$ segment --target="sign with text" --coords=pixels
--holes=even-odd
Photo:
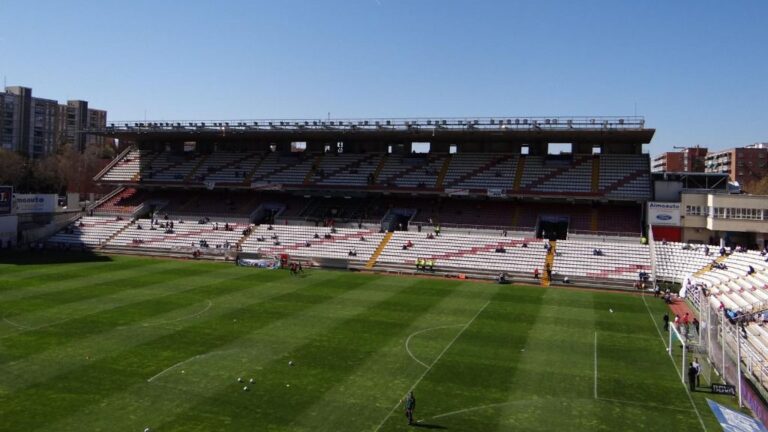
[[[13,188],[9,186],[0,186],[0,215],[5,214],[10,214],[12,209]]]
[[[665,226],[680,226],[680,203],[652,202],[648,202],[648,221],[650,225]]]
[[[38,213],[54,213],[57,205],[57,195],[53,194],[14,194],[14,200],[17,214]]]
[[[768,431],[760,421],[734,410],[730,409],[711,400],[707,399],[708,404],[725,432],[768,432]]]
[[[712,393],[719,394],[725,394],[727,395],[736,396],[735,386],[726,384],[721,384],[713,383],[711,386]]]

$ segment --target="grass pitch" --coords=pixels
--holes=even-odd
[[[706,405],[705,396],[732,405],[732,398],[686,392],[650,315],[660,318],[666,306],[649,297],[650,312],[642,298],[634,295],[314,270],[295,278],[285,271],[255,270],[225,264],[126,257],[1,255],[0,270],[0,430],[7,431],[152,431],[392,431],[408,429],[400,400],[412,388],[416,396],[419,427],[460,431],[587,431],[720,430]]]

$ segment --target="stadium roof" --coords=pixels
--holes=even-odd
[[[105,129],[91,129],[88,133],[124,139],[143,140],[156,138],[169,139],[189,139],[221,137],[238,138],[254,138],[303,141],[335,139],[388,139],[425,142],[446,141],[454,142],[484,140],[509,141],[544,141],[553,142],[598,141],[606,140],[620,142],[649,143],[656,129],[645,128],[645,120],[641,117],[510,117],[476,118],[465,118],[319,119],[176,121],[135,121],[110,123]]]

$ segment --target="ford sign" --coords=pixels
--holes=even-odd
[[[667,221],[672,219],[672,216],[665,214],[660,214],[655,217],[659,220]]]

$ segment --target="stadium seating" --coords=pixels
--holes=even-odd
[[[506,189],[512,189],[514,180],[517,162],[517,156],[491,153],[458,153],[452,155],[450,165],[443,182],[444,188],[473,189],[485,189],[489,188]]]
[[[647,199],[651,198],[650,181],[650,163],[647,155],[635,155],[605,154],[600,156],[599,189],[607,196],[612,198],[635,199]]]
[[[260,152],[215,152],[208,157],[200,166],[194,174],[194,180],[198,182],[213,182],[217,184],[234,184],[241,183],[246,180],[248,174],[254,171],[258,165],[264,158],[265,154]]]
[[[131,150],[121,159],[114,164],[100,179],[105,181],[126,182],[131,181],[137,177],[141,168],[142,162],[145,162],[155,156],[155,153],[147,150]]]
[[[277,256],[283,254],[295,257],[312,258],[336,258],[362,262],[367,261],[379,245],[384,235],[377,232],[365,229],[351,229],[337,228],[333,234],[331,227],[296,226],[270,225],[262,224],[256,228],[250,236],[243,242],[242,247],[243,252],[258,253],[270,256]],[[356,251],[356,256],[350,256],[349,251]]]
[[[318,157],[320,161],[309,182],[324,185],[351,186],[358,186],[363,187],[369,184],[369,177],[375,172],[382,154],[368,154],[338,153],[332,152]]]
[[[575,155],[573,161],[551,160],[542,156],[529,156],[525,157],[524,171],[521,180],[521,190],[529,192],[539,192],[564,194],[573,193],[591,193],[592,155]]]
[[[655,241],[654,243],[656,259],[656,266],[657,278],[672,281],[683,282],[685,278],[703,269],[715,259],[716,255],[713,250],[709,256],[704,256],[703,246],[699,245],[687,245],[683,243]]]
[[[227,244],[233,249],[243,236],[243,231],[250,225],[233,223],[229,224],[232,230],[226,231],[224,222],[208,221],[204,223],[199,223],[203,220],[173,220],[174,226],[172,232],[168,232],[158,224],[165,224],[169,222],[164,220],[156,221],[153,226],[151,219],[138,219],[109,242],[109,246],[121,246],[125,247],[179,250],[186,251],[201,248],[201,241],[207,242],[208,246],[203,248],[210,250],[221,250],[228,249]]]
[[[377,184],[407,188],[435,188],[437,177],[447,156],[419,154],[411,155],[399,155],[389,154],[377,179]]]
[[[80,219],[48,239],[47,243],[62,246],[84,246],[95,247],[103,244],[116,233],[128,225],[131,221],[115,217],[99,216],[85,216]]]
[[[555,259],[552,272],[559,275],[580,278],[592,279],[637,280],[640,272],[651,273],[652,267],[649,248],[647,245],[623,243],[573,241],[566,240],[557,242]],[[597,256],[592,252],[597,248],[603,253]]]
[[[481,235],[467,235],[443,234],[432,239],[426,238],[426,233],[400,232],[395,233],[378,258],[377,263],[390,263],[414,267],[418,258],[435,259],[435,269],[459,271],[470,271],[474,269],[522,274],[530,276],[535,268],[544,269],[546,251],[543,240]],[[414,246],[405,249],[402,247],[410,241]],[[499,247],[505,248],[505,253],[495,252]]]

